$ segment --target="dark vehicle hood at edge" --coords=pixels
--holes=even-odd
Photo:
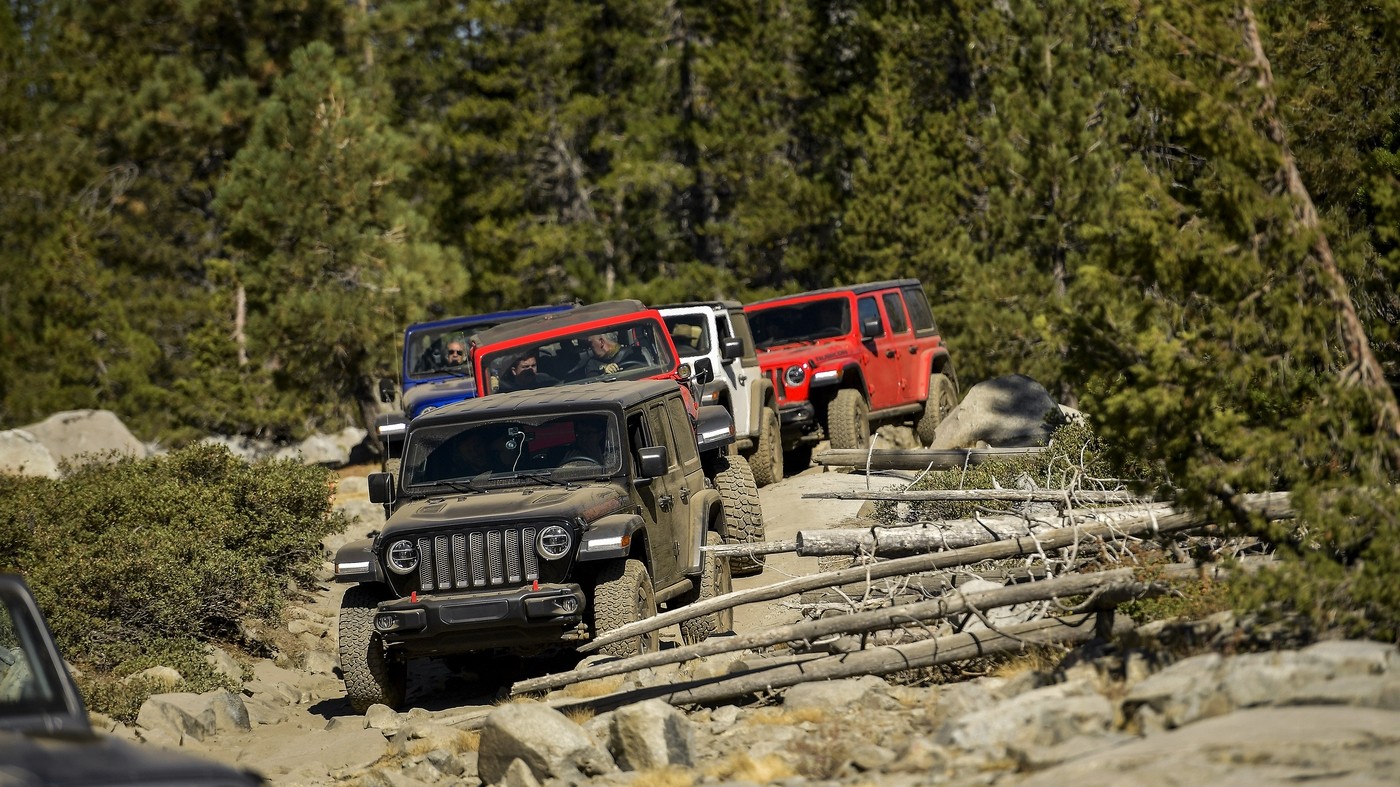
[[[179,753],[131,743],[102,734],[81,732],[68,734],[26,734],[10,731],[0,731],[0,784],[6,785],[58,787],[84,787],[100,785],[183,785],[187,787],[246,786],[266,783],[255,775],[217,762],[198,759]]]

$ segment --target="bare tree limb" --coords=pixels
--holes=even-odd
[[[658,698],[674,705],[716,702],[783,688],[805,682],[837,679],[859,675],[879,675],[1023,650],[1029,645],[1045,645],[1087,641],[1095,635],[1095,614],[1038,620],[1006,628],[1006,634],[982,631],[879,647],[770,666],[762,665],[715,680],[700,680],[641,689],[584,700],[554,704],[559,710],[590,709],[600,712],[647,699]]]
[[[1102,525],[1079,525],[1048,531],[1036,537],[1024,536],[958,550],[909,557],[795,578],[767,586],[738,591],[694,603],[614,629],[578,647],[581,652],[591,652],[604,645],[663,628],[694,617],[755,602],[772,600],[820,588],[837,586],[865,579],[875,579],[934,570],[1062,548],[1089,540],[1174,532],[1210,524],[1203,514],[1177,513],[1166,516],[1144,516],[1134,520]],[[1240,505],[1270,520],[1291,518],[1293,514],[1286,492],[1241,496]]]

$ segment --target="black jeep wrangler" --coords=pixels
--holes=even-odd
[[[721,495],[706,478],[700,455],[734,440],[729,414],[721,407],[701,407],[694,427],[679,388],[672,379],[580,385],[482,396],[420,415],[408,427],[399,475],[371,474],[370,497],[391,512],[381,532],[343,547],[335,557],[335,579],[348,584],[339,615],[339,655],[348,697],[358,713],[379,702],[397,708],[405,699],[408,661],[413,657],[498,652],[533,654],[575,645],[655,613],[659,604],[673,608],[729,591],[729,561],[700,549],[704,544],[720,545],[730,524]],[[732,626],[732,611],[695,618],[680,625],[684,640],[692,643]],[[611,645],[603,651],[622,656],[659,647],[655,633]]]

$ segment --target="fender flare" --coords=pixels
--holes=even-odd
[[[631,553],[633,538],[638,532],[644,532],[645,523],[640,515],[623,513],[606,516],[599,519],[582,533],[576,555],[576,560],[584,562],[627,557]]]
[[[706,488],[692,495],[690,504],[692,537],[693,541],[691,553],[694,557],[693,564],[682,567],[682,573],[687,576],[697,576],[702,573],[703,563],[703,553],[701,548],[704,544],[705,534],[712,520],[719,522],[718,532],[723,536],[727,523],[723,515],[722,498],[716,489]]]
[[[759,377],[750,388],[749,394],[750,406],[749,410],[751,423],[747,427],[747,433],[756,434],[761,426],[761,414],[765,408],[770,408],[777,412],[778,408],[776,395],[772,381],[765,377]]]
[[[373,550],[375,538],[364,538],[344,544],[336,552],[333,563],[333,581],[353,584],[374,583],[388,584]]]

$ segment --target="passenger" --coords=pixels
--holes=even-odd
[[[500,378],[497,382],[497,387],[499,391],[503,392],[541,388],[556,385],[558,381],[539,370],[537,350],[531,349],[522,354]]]

